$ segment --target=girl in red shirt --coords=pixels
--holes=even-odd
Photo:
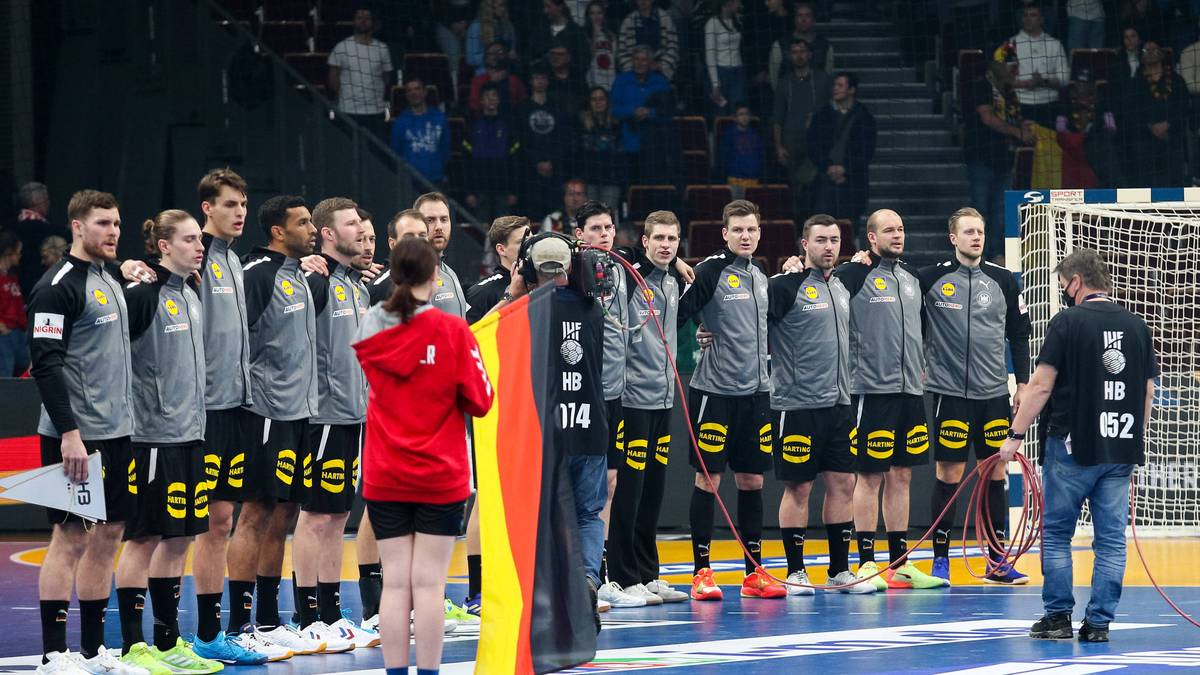
[[[22,256],[22,242],[13,231],[0,231],[0,377],[10,377],[23,374],[29,365],[29,356],[26,336],[27,320],[24,301],[17,276],[14,272]]]
[[[380,629],[388,674],[408,672],[408,616],[413,609],[418,673],[436,673],[442,652],[445,583],[452,551],[470,491],[464,413],[480,418],[491,408],[493,392],[481,359],[478,344],[464,320],[428,305],[437,281],[438,255],[425,239],[405,238],[390,251],[390,276],[396,287],[390,299],[373,307],[363,319],[355,349],[370,386],[362,464],[364,496],[384,567],[384,585],[380,608]]]

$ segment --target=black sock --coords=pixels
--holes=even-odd
[[[296,586],[298,596],[297,613],[299,626],[303,629],[319,619],[318,609],[318,604],[317,587],[304,587]]]
[[[949,557],[950,538],[956,517],[956,505],[951,505],[945,516],[937,524],[933,539],[933,549],[935,557]],[[931,517],[937,517],[951,502],[951,498],[958,487],[958,483],[948,483],[936,479],[931,499]]]
[[[468,576],[468,597],[473,598],[481,594],[482,579],[481,575],[482,563],[482,556],[478,554],[467,556]]]
[[[226,632],[233,633],[239,632],[242,626],[250,622],[256,583],[255,581],[243,581],[230,579],[228,583],[230,600],[230,613]]]
[[[1007,480],[989,480],[988,491],[988,504],[990,512],[990,519],[991,525],[1000,543],[1004,543],[1006,539],[1006,529],[1008,505],[1005,490]],[[1003,554],[1003,549],[991,552],[993,559],[999,559]],[[986,540],[986,536],[980,538]]]
[[[342,618],[340,599],[340,582],[318,582],[317,589],[319,620],[331,626]]]
[[[603,546],[602,553],[601,564],[599,570],[599,575],[601,583],[607,583],[608,579],[607,557],[608,557],[608,540],[606,539]]]
[[[300,614],[302,602],[301,590],[297,582],[295,571],[291,575],[291,590],[293,606],[293,611],[290,620],[300,622]],[[299,624],[304,628],[308,624]]]
[[[196,594],[197,608],[197,637],[205,642],[212,642],[217,636],[220,631],[222,593],[217,593],[211,594]]]
[[[123,642],[122,653],[127,653],[134,644],[145,642],[142,624],[143,612],[147,589],[143,588],[126,587],[116,589],[122,638]]]
[[[99,647],[103,645],[106,608],[108,604],[108,598],[93,600],[80,600],[81,627],[80,652],[84,658],[91,658],[97,655]]]
[[[702,569],[710,566],[710,550],[713,528],[713,520],[715,499],[713,494],[702,490],[698,487],[694,487],[689,508],[689,516],[694,562],[694,573],[698,573]]]
[[[832,578],[842,571],[849,571],[848,558],[850,543],[853,536],[853,522],[826,524],[829,553],[828,577]]]
[[[874,547],[875,535],[874,531],[865,533],[860,531],[857,532],[858,554],[859,562],[860,566],[868,562],[875,562],[875,554]]]
[[[745,545],[750,555],[744,557],[746,574],[752,573],[761,562],[761,547],[763,515],[763,502],[761,489],[753,490],[744,490],[738,489],[738,525]]]
[[[258,576],[256,581],[257,593],[256,623],[261,625],[279,626],[280,622],[278,592],[282,577],[276,576],[272,577]]]
[[[66,628],[69,605],[69,601],[49,600],[43,600],[39,602],[42,628],[43,654],[54,652],[65,653],[67,649],[66,638]]]
[[[359,564],[359,582],[360,598],[362,605],[362,615],[364,620],[378,614],[382,587],[382,563]],[[468,556],[468,566],[470,570],[472,557],[478,558],[478,556]]]
[[[889,564],[894,563],[908,551],[906,539],[907,532],[903,531],[897,532],[887,532],[889,551]]]
[[[804,559],[804,546],[806,534],[806,528],[786,528],[781,528],[781,536],[787,560],[788,574],[805,570]]]
[[[176,640],[179,636],[178,627],[178,603],[180,583],[178,578],[152,578],[148,582],[149,593],[152,605],[153,618],[154,646],[161,651],[166,651],[176,646]]]

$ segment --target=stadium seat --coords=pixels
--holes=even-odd
[[[286,62],[294,69],[309,83],[322,86],[326,83],[328,71],[327,65],[328,53],[292,53],[284,55]]]
[[[725,243],[721,233],[722,225],[721,221],[692,221],[688,227],[688,241],[691,253],[707,256],[723,248]]]
[[[472,79],[475,75],[475,71],[473,67],[466,63],[464,58],[460,63],[457,81],[456,96],[456,100],[465,104],[469,99]]]
[[[761,236],[758,251],[774,256],[790,256],[798,253],[796,228],[791,220],[764,220],[761,224]]]
[[[1012,183],[1012,189],[1020,189],[1025,190],[1030,189],[1032,181],[1034,158],[1034,149],[1029,147],[1023,147],[1017,149],[1015,153]]]
[[[452,117],[448,119],[448,123],[450,134],[450,149],[452,158],[461,156],[462,142],[466,134],[466,122],[464,118],[460,117]]]
[[[315,47],[317,51],[323,51],[327,52],[332,51],[333,47],[343,40],[351,36],[353,32],[353,24],[348,22],[322,22],[317,25],[315,33]]]
[[[762,219],[767,220],[789,220],[793,218],[792,207],[792,199],[790,188],[785,184],[773,184],[754,187],[747,187],[745,191],[745,199],[757,205]]]
[[[680,146],[683,151],[702,151],[707,154],[709,150],[709,143],[707,126],[705,118],[700,116],[675,116],[674,121],[675,127],[679,137]]]
[[[317,16],[319,21],[323,23],[352,22],[356,8],[360,4],[359,0],[318,0],[317,9]]]
[[[708,154],[706,150],[684,150],[683,155],[685,174],[685,179],[688,184],[702,184],[709,183],[712,178]]]
[[[665,209],[674,211],[678,192],[673,185],[636,185],[630,187],[627,197],[628,209],[628,219],[633,220],[642,220],[652,211]]]
[[[404,55],[403,70],[405,80],[417,76],[427,85],[433,85],[437,87],[439,92],[445,92],[449,95],[453,95],[454,90],[450,70],[448,58],[445,54],[433,53],[412,53]]]
[[[312,51],[309,40],[308,31],[305,23],[301,21],[264,21],[260,27],[260,39],[266,46],[277,54],[284,54],[303,53]]]
[[[754,264],[758,265],[765,274],[769,276],[774,274],[775,270],[772,268],[770,259],[765,256],[754,256],[753,260]]]
[[[733,199],[730,187],[726,185],[689,185],[685,188],[684,197],[688,221],[697,220],[721,220],[724,207]]]
[[[315,11],[312,0],[263,0],[263,21],[291,21],[312,22],[315,18]]]
[[[399,115],[407,106],[403,86],[399,85],[393,85],[390,90],[389,95],[389,102],[393,118]]]

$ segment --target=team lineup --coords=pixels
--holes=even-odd
[[[116,264],[122,218],[113,195],[84,189],[70,199],[71,250],[39,280],[29,300],[31,369],[44,403],[38,426],[43,464],[61,463],[72,481],[86,480],[89,454],[100,453],[107,518],[95,524],[52,510],[53,535],[39,577],[44,673],[203,673],[315,654],[383,646],[388,675],[408,672],[410,637],[415,636],[417,673],[437,672],[443,634],[478,631],[487,561],[481,555],[479,515],[471,500],[470,418],[488,412],[492,390],[468,326],[542,285],[556,286],[549,331],[554,374],[546,414],[568,459],[581,553],[600,631],[599,612],[673,602],[722,600],[710,561],[717,491],[728,466],[736,483],[736,525],[746,550],[741,597],[773,599],[825,590],[856,594],[948,587],[953,501],[970,454],[1011,460],[1039,412],[1048,424],[1047,457],[1088,467],[1138,463],[1157,367],[1146,323],[1107,300],[1112,285],[1094,251],[1073,252],[1057,269],[1069,310],[1054,319],[1032,370],[1029,315],[1013,273],[983,260],[986,223],[975,209],[959,209],[948,218],[952,258],[919,270],[902,260],[906,233],[901,215],[883,208],[866,219],[866,251],[838,265],[842,233],[834,217],[816,214],[802,224],[802,254],[771,278],[754,261],[760,238],[759,208],[744,199],[728,203],[722,216],[725,247],[692,267],[679,259],[681,223],[670,210],[649,213],[637,247],[618,247],[612,210],[588,201],[575,214],[573,237],[532,232],[524,216],[497,217],[486,239],[500,261],[492,274],[466,290],[442,257],[454,232],[447,198],[428,193],[386,223],[389,266],[376,265],[373,217],[349,198],[329,197],[310,209],[300,196],[272,196],[257,210],[266,245],[240,257],[232,250],[248,219],[246,181],[228,168],[206,173],[197,186],[203,225],[183,210],[165,210],[142,225],[147,259]],[[684,402],[699,451],[682,445],[696,473],[688,511],[695,576],[690,590],[677,590],[660,577],[657,530],[672,443],[670,421],[677,397],[673,363],[679,329],[695,323],[701,350]],[[1043,592],[1047,613],[1031,637],[1071,638],[1070,545],[1070,531],[1047,529],[1043,566],[1049,591],[1051,559],[1068,598]],[[912,471],[935,462],[933,564],[928,573],[906,559]],[[1003,561],[1007,507],[1005,461],[1000,461],[986,486],[993,539],[986,582],[1020,586],[1029,578]],[[784,585],[761,567],[764,475],[772,471],[785,488],[777,513],[788,567]],[[355,539],[363,613],[358,622],[341,606],[342,543],[349,514],[360,497],[367,505]],[[811,492],[818,475],[826,488],[820,511],[830,549],[826,584],[811,581],[803,563]],[[1096,581],[1080,639],[1106,640],[1121,585],[1119,572]],[[461,602],[444,596],[454,538],[465,530],[469,590]],[[182,635],[177,609],[185,560],[192,545],[198,623]],[[289,533],[296,612],[284,622],[278,599]],[[122,649],[103,646],[104,620],[115,577]],[[604,273],[603,293],[591,293],[588,250],[623,259]],[[69,650],[65,624],[73,589],[79,597],[81,644]],[[877,564],[875,540],[882,510],[889,564]],[[142,635],[142,613],[149,597],[154,635]],[[1073,343],[1101,344],[1102,362]],[[858,571],[850,568],[850,544],[857,543]]]

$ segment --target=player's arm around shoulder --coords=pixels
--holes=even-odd
[[[686,286],[680,298],[677,320],[678,325],[684,325],[707,304],[712,297],[718,284],[721,273],[730,263],[726,252],[722,251],[701,261],[694,269],[695,275],[694,282]]]

